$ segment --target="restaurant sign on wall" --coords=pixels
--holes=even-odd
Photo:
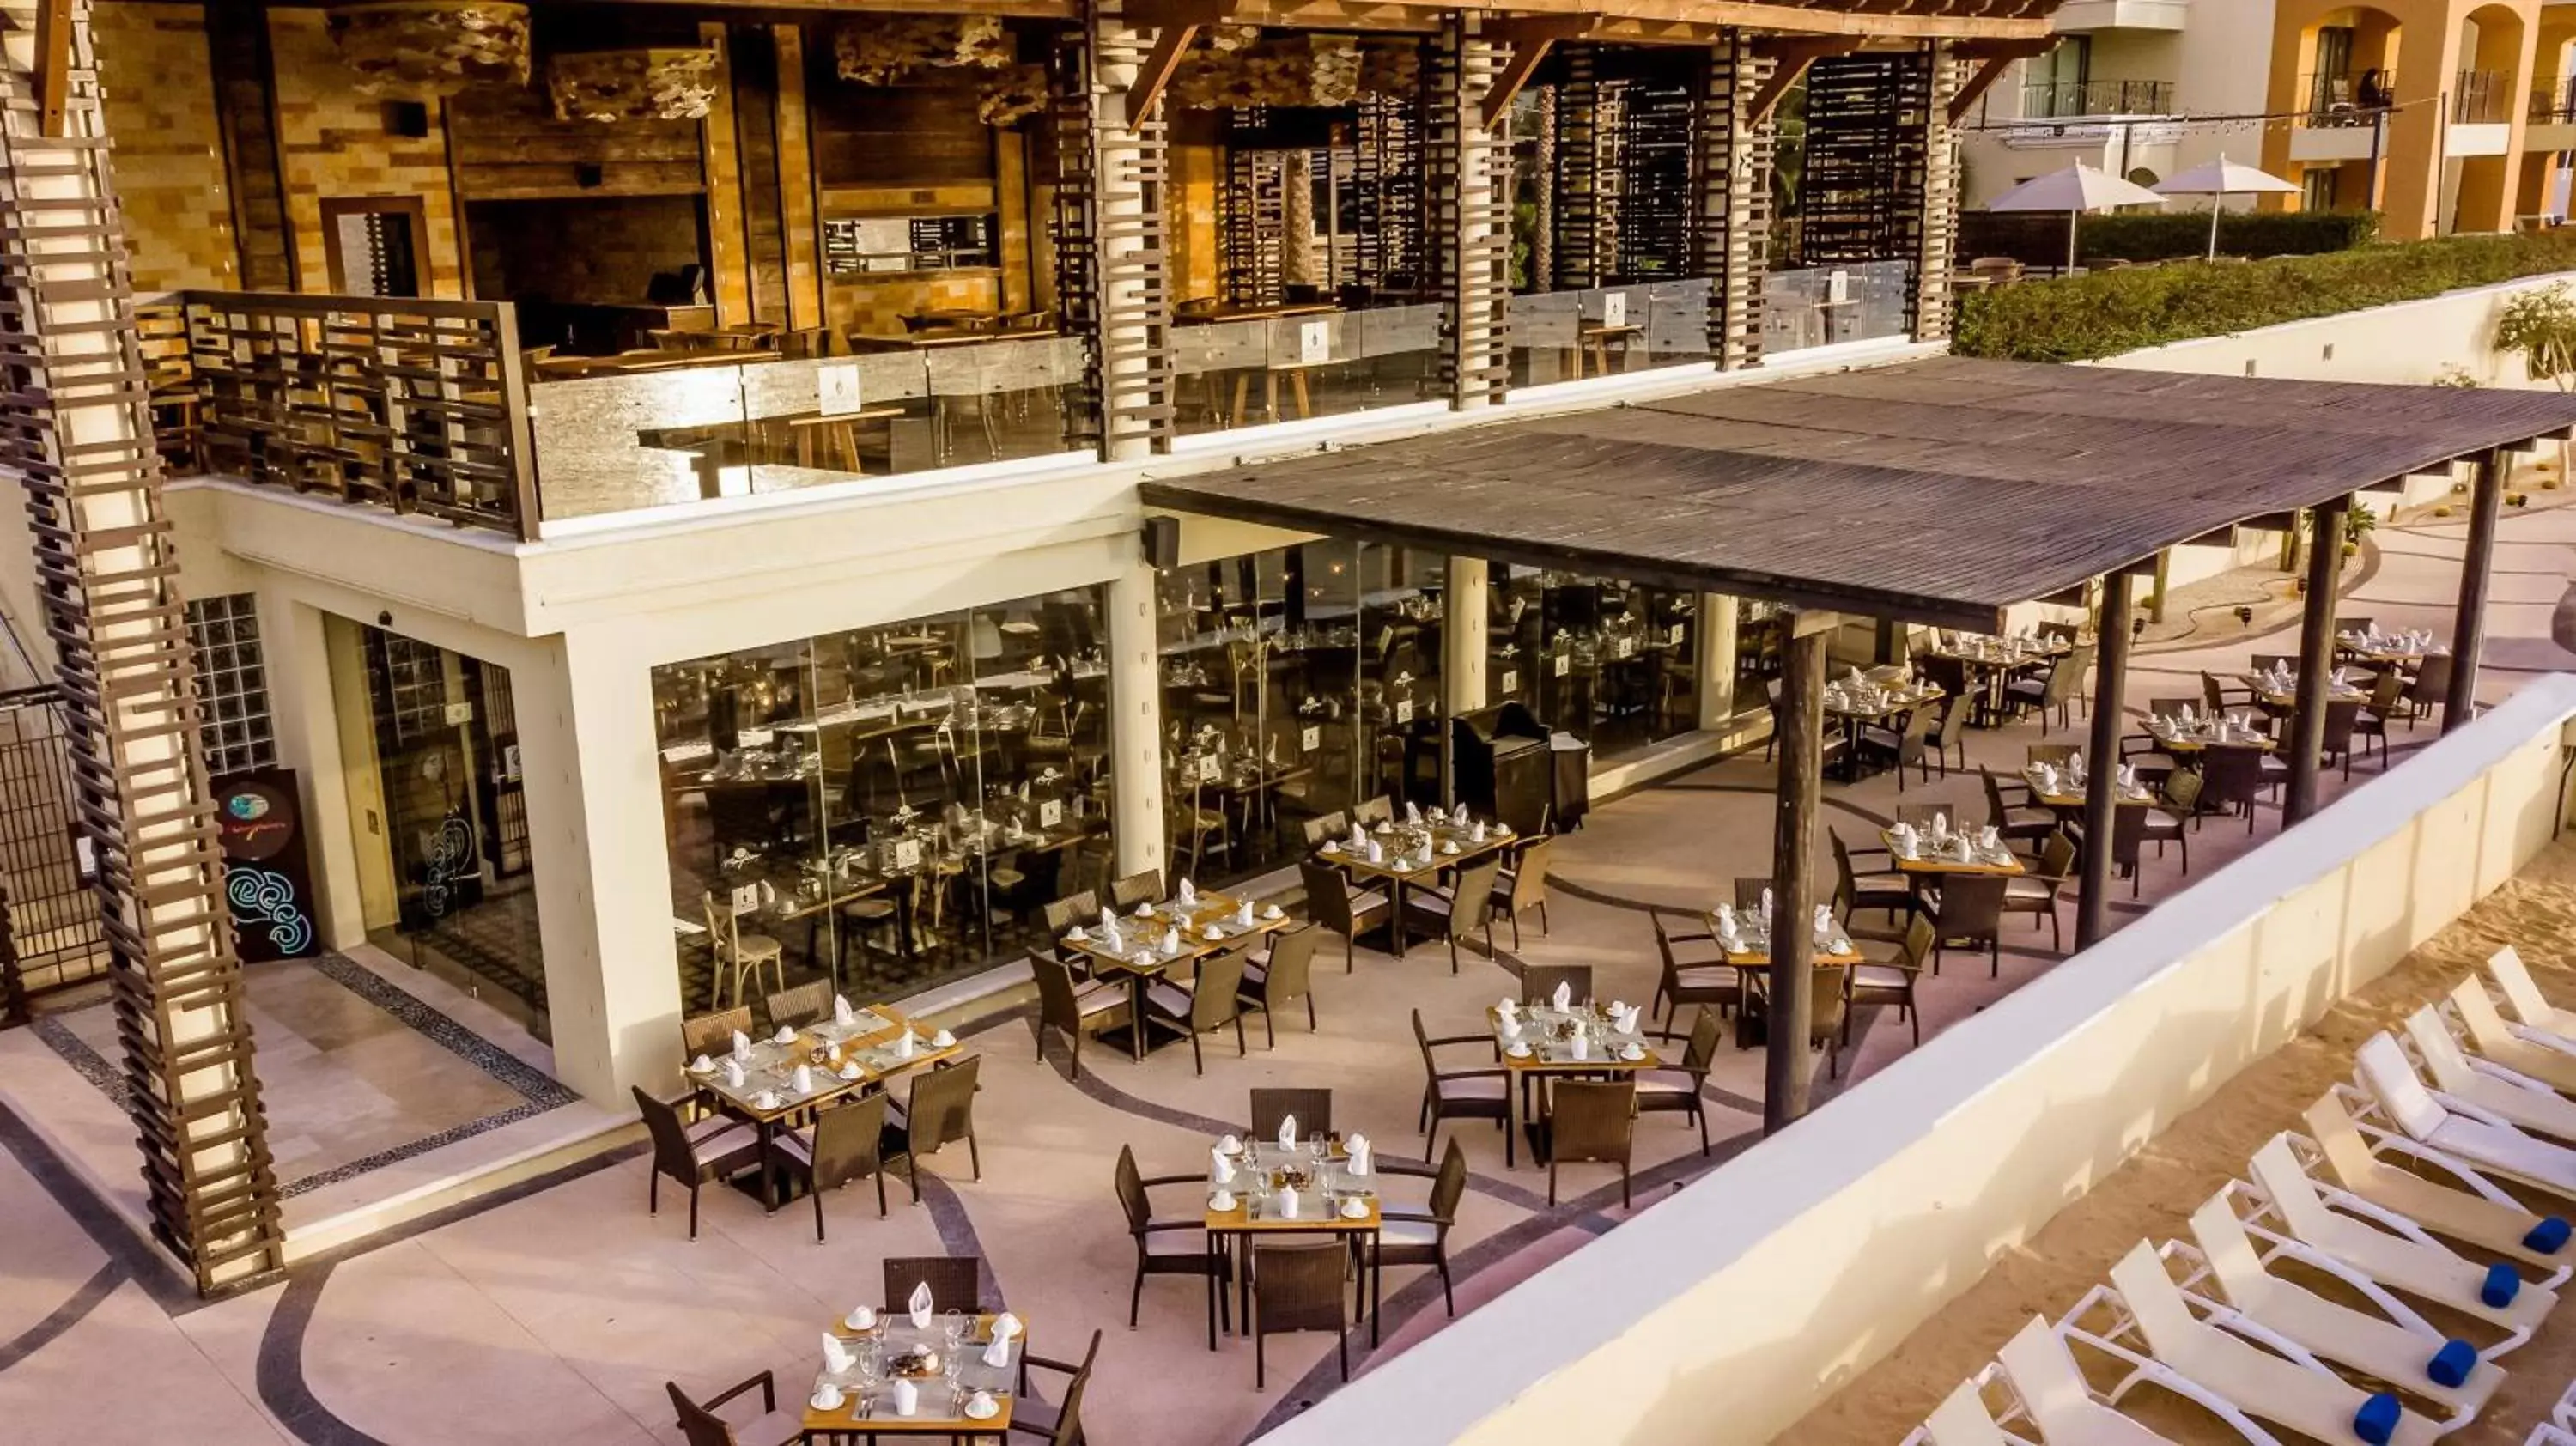
[[[236,931],[238,953],[246,963],[308,956],[319,952],[307,853],[293,769],[269,766],[214,779],[218,802],[219,837],[226,864],[226,898]]]

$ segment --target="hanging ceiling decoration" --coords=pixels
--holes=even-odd
[[[1352,37],[1303,33],[1266,36],[1254,29],[1247,40],[1242,33],[1251,27],[1216,27],[1206,49],[1193,51],[1174,74],[1167,93],[1170,103],[1195,110],[1261,106],[1328,107],[1351,104],[1358,95],[1361,64],[1358,44]]]
[[[719,54],[710,47],[624,49],[554,54],[547,63],[547,87],[556,119],[603,122],[703,119],[710,113],[719,87]]]
[[[527,84],[531,66],[529,13],[525,5],[500,0],[393,0],[389,3],[335,5],[325,10],[328,32],[343,63],[356,72],[358,88],[366,94],[420,101],[443,99],[478,83]]]
[[[837,74],[843,79],[877,87],[899,83],[930,69],[964,67],[999,69],[1017,63],[1017,43],[997,16],[883,15],[842,23],[833,34]]]
[[[986,125],[998,128],[1008,127],[1044,111],[1050,99],[1049,79],[1046,67],[1036,64],[1017,64],[985,83],[979,96],[978,117]]]

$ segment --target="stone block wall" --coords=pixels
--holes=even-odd
[[[384,102],[359,92],[327,35],[320,9],[277,9],[269,12],[281,163],[302,288],[310,293],[331,291],[330,266],[320,203],[327,198],[418,198],[422,212],[421,280],[428,295],[445,298],[463,297],[463,269],[440,106],[433,104],[428,136],[410,139],[389,133]]]
[[[230,289],[239,285],[231,208],[202,7],[182,4],[122,3],[93,9],[93,32],[106,95],[106,120],[115,145],[113,163],[125,213],[135,289],[143,296],[190,288]]]

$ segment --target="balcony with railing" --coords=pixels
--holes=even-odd
[[[2552,82],[2533,88],[2527,120],[2535,124],[2576,124],[2576,76],[2558,78]]]
[[[2392,72],[2374,69],[2355,71],[2309,72],[2299,77],[2298,92],[2303,99],[2295,123],[2302,127],[2327,129],[2371,127],[2395,105],[2396,79]]]
[[[2513,74],[2506,71],[2465,69],[2456,73],[2449,96],[2449,118],[2452,124],[2470,125],[2503,124],[2511,122],[2514,101]]]
[[[2089,117],[2173,114],[2173,83],[2145,80],[2104,80],[2076,82],[2032,82],[2022,86],[2021,117],[2028,120],[2069,119]]]

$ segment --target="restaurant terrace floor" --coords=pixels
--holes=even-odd
[[[1453,976],[1443,949],[1418,943],[1401,962],[1364,946],[1347,974],[1330,946],[1314,972],[1317,1029],[1289,1011],[1271,1048],[1256,1017],[1243,1056],[1225,1034],[1207,1040],[1204,1075],[1178,1046],[1136,1063],[1095,1043],[1073,1080],[1060,1041],[1037,1063],[1026,1014],[952,1023],[982,1077],[974,1107],[981,1179],[961,1147],[940,1151],[924,1169],[919,1207],[897,1172],[881,1222],[865,1180],[826,1197],[827,1242],[802,1202],[771,1215],[743,1193],[711,1185],[693,1242],[682,1189],[664,1180],[658,1216],[645,1211],[650,1158],[636,1146],[291,1268],[285,1286],[202,1304],[47,1144],[61,1123],[0,1112],[0,1382],[24,1439],[364,1442],[677,1441],[666,1381],[701,1399],[765,1370],[775,1373],[780,1411],[761,1420],[757,1391],[726,1408],[743,1441],[765,1445],[793,1432],[824,1329],[857,1303],[883,1304],[880,1262],[914,1254],[982,1256],[984,1301],[1026,1321],[1035,1353],[1074,1360],[1104,1331],[1084,1418],[1092,1440],[1158,1446],[1241,1442],[1338,1386],[1330,1333],[1272,1337],[1266,1389],[1255,1389],[1252,1343],[1230,1333],[1209,1353],[1202,1280],[1158,1275],[1143,1282],[1137,1329],[1125,1328],[1135,1255],[1111,1182],[1121,1146],[1146,1173],[1191,1179],[1153,1192],[1158,1213],[1195,1214],[1212,1140],[1246,1131],[1253,1087],[1330,1087],[1335,1128],[1368,1134],[1389,1164],[1419,1159],[1423,1068],[1410,1034],[1413,1010],[1434,1035],[1478,1034],[1487,1008],[1531,966],[1591,965],[1598,997],[1645,1002],[1658,977],[1647,906],[1701,907],[1769,867],[1772,766],[1756,749],[1604,804],[1556,849],[1546,931],[1501,929],[1494,958],[1471,948]],[[1458,1311],[1467,1311],[1714,1167],[1759,1136],[1763,1055],[1724,1043],[1702,1090],[1713,1146],[1705,1158],[1684,1115],[1646,1115],[1636,1131],[1632,1206],[1613,1166],[1566,1164],[1551,1207],[1548,1176],[1483,1120],[1444,1123],[1470,1168],[1448,1245]],[[2576,509],[2540,508],[2503,521],[2483,694],[2500,698],[2530,671],[2576,667],[2551,634],[2576,556]],[[2385,628],[2446,626],[2463,528],[2437,521],[2382,529],[2348,580],[2347,611],[2372,610]],[[1954,950],[1920,992],[1926,1038],[2059,962],[2045,919],[2009,921],[1997,962]],[[2206,671],[2236,673],[2295,625],[2247,633],[2223,616],[2194,636],[2145,648],[2133,662],[2131,709]],[[1857,842],[1904,805],[1943,800],[1982,816],[1982,785],[1954,764],[1950,776],[1828,785],[1821,825]],[[1381,1340],[1354,1328],[1350,1369],[1362,1373],[1445,1323],[1438,1278],[1426,1268],[1388,1268]],[[1912,1045],[1892,1008],[1868,1007],[1817,1100],[1830,1106]],[[2265,804],[2254,826],[2214,817],[2189,835],[2193,879],[2277,832],[2280,816]],[[1970,765],[2017,768],[2042,727],[2029,721],[1967,734]],[[2120,884],[2113,927],[2182,885],[2180,854],[2149,850],[2135,901]],[[2377,777],[2376,758],[2325,776],[2326,797]],[[2395,766],[2436,732],[2430,721],[2391,737]],[[1427,1180],[1388,1181],[1386,1204],[1420,1207]],[[13,1071],[46,1064],[21,1035],[11,1042]],[[1491,1066],[1482,1044],[1452,1051],[1459,1066]],[[101,1382],[149,1379],[152,1390],[109,1390]],[[2080,741],[2080,717],[2044,741]]]

